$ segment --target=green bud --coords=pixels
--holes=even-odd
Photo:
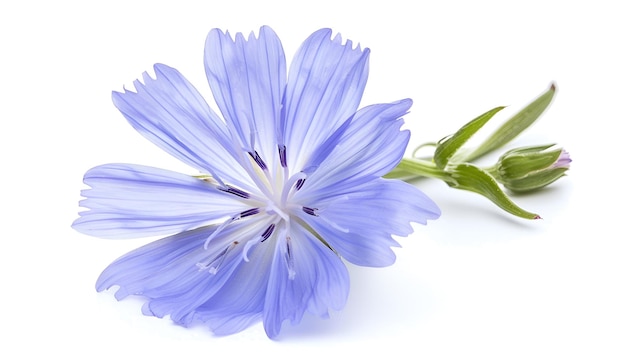
[[[516,192],[527,192],[541,188],[550,184],[562,177],[569,168],[571,160],[568,152],[562,149],[551,149],[553,145],[548,145],[517,148],[507,152],[501,156],[492,173],[497,180],[510,190]]]

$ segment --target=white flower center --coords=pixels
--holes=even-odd
[[[257,185],[259,192],[252,194],[238,188],[227,185],[221,185],[220,190],[237,197],[248,203],[251,208],[235,215],[223,221],[205,241],[204,248],[208,250],[210,242],[216,237],[230,224],[240,219],[262,213],[275,218],[269,220],[268,226],[255,237],[246,240],[241,253],[245,261],[248,261],[248,250],[252,247],[269,239],[275,232],[279,232],[277,244],[284,256],[290,279],[295,278],[294,263],[290,233],[291,218],[294,210],[300,210],[312,216],[317,216],[317,209],[307,207],[290,202],[291,196],[302,188],[306,180],[307,176],[303,171],[290,175],[286,162],[286,150],[285,146],[278,146],[278,152],[281,166],[272,171],[256,151],[248,153],[251,159],[249,171],[253,180]],[[207,270],[212,274],[216,274],[226,258],[240,243],[241,237],[225,246],[222,250],[215,253],[205,261],[196,264],[200,270]]]

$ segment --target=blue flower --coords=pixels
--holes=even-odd
[[[300,47],[288,72],[281,42],[269,27],[261,27],[258,36],[231,35],[214,28],[207,36],[204,61],[207,77],[223,120],[210,108],[197,90],[176,69],[160,64],[154,65],[155,79],[144,73],[143,82],[134,81],[135,91],[113,92],[113,103],[136,130],[165,151],[201,172],[192,176],[135,164],[107,164],[88,170],[83,181],[91,188],[83,190],[82,211],[72,227],[83,233],[103,238],[126,238],[156,235],[171,235],[122,256],[105,269],[97,281],[98,292],[117,285],[116,299],[136,294],[146,298],[142,313],[159,317],[169,315],[174,322],[185,326],[197,321],[204,322],[218,335],[233,334],[262,319],[268,337],[276,338],[285,319],[297,324],[305,312],[324,317],[344,306],[349,290],[349,276],[342,259],[361,266],[388,266],[396,260],[391,247],[398,245],[391,235],[405,236],[413,232],[410,222],[425,223],[441,214],[435,204],[416,188],[404,182],[380,178],[398,164],[405,151],[410,133],[401,129],[403,116],[411,107],[410,99],[358,108],[367,79],[369,52],[324,29],[314,32]]]

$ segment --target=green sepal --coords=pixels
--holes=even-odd
[[[526,192],[538,189],[547,186],[562,177],[569,168],[569,161],[563,163],[558,165],[559,159],[564,157],[569,159],[569,155],[560,148],[547,150],[555,146],[550,144],[548,145],[543,145],[523,147],[511,150],[503,154],[498,161],[494,169],[496,169],[489,172],[501,183],[508,189],[515,192]]]
[[[502,155],[498,164],[498,172],[505,173],[508,179],[521,179],[534,174],[538,171],[545,170],[554,164],[558,159],[561,154],[562,150],[559,148],[549,151],[543,151],[554,145],[544,145],[542,146],[536,146],[520,148],[509,151]]]
[[[504,210],[518,217],[528,219],[540,219],[540,215],[529,212],[521,208],[517,205],[506,195],[492,176],[485,171],[469,163],[452,164],[447,171],[451,177],[446,181],[450,187],[469,191],[477,193],[487,198]]]
[[[524,193],[540,189],[549,185],[564,176],[568,168],[556,168],[551,170],[538,172],[529,179],[528,178],[516,179],[511,179],[502,184],[509,190],[516,193]]]
[[[454,134],[443,139],[438,145],[435,151],[433,159],[438,168],[444,169],[449,164],[450,160],[463,145],[498,112],[505,107],[497,107],[484,113],[466,124]]]
[[[556,86],[552,83],[550,88],[531,103],[521,110],[507,121],[500,127],[478,147],[465,158],[466,161],[471,161],[483,156],[503,146],[508,143],[533,124],[540,116],[550,104],[556,92]]]

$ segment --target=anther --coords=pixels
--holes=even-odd
[[[253,209],[249,209],[240,213],[238,218],[242,218],[253,215],[257,214],[261,211],[260,210],[259,208],[251,208]]]
[[[303,212],[304,212],[310,215],[314,216],[318,216],[317,211],[319,209],[315,208],[312,208],[303,206],[302,208]]]
[[[269,238],[272,234],[275,228],[275,224],[271,224],[262,234],[262,238],[261,242],[263,242]]]
[[[275,227],[275,224],[270,224],[265,230],[262,234],[251,239],[246,242],[242,251],[242,257],[244,261],[249,262],[248,251],[260,242],[262,243],[270,237],[274,231]]]
[[[253,208],[243,211],[238,214],[227,219],[218,226],[205,241],[204,246],[204,250],[208,249],[209,243],[226,227],[233,222],[245,217],[257,214],[260,212],[260,208]]]
[[[299,178],[295,185],[295,189],[298,190],[300,190],[304,184],[304,183],[306,179],[304,178],[300,179]]]
[[[296,273],[294,269],[294,261],[292,253],[291,244],[291,239],[288,235],[286,238],[286,251],[285,256],[288,272],[288,278],[292,281],[295,277]]]
[[[286,147],[285,145],[284,145],[278,145],[279,156],[281,165],[283,168],[287,167]]]
[[[265,163],[259,155],[257,151],[254,151],[254,153],[252,152],[248,152],[248,153],[254,160],[257,164],[262,170],[266,170],[267,168],[266,164]]]
[[[242,198],[247,199],[250,197],[250,194],[237,188],[226,185],[224,188],[220,188],[218,189],[224,192],[229,193]]]
[[[289,195],[292,189],[298,190],[302,185],[307,176],[304,172],[297,172],[289,178],[283,187],[281,198],[281,205],[285,205]]]

